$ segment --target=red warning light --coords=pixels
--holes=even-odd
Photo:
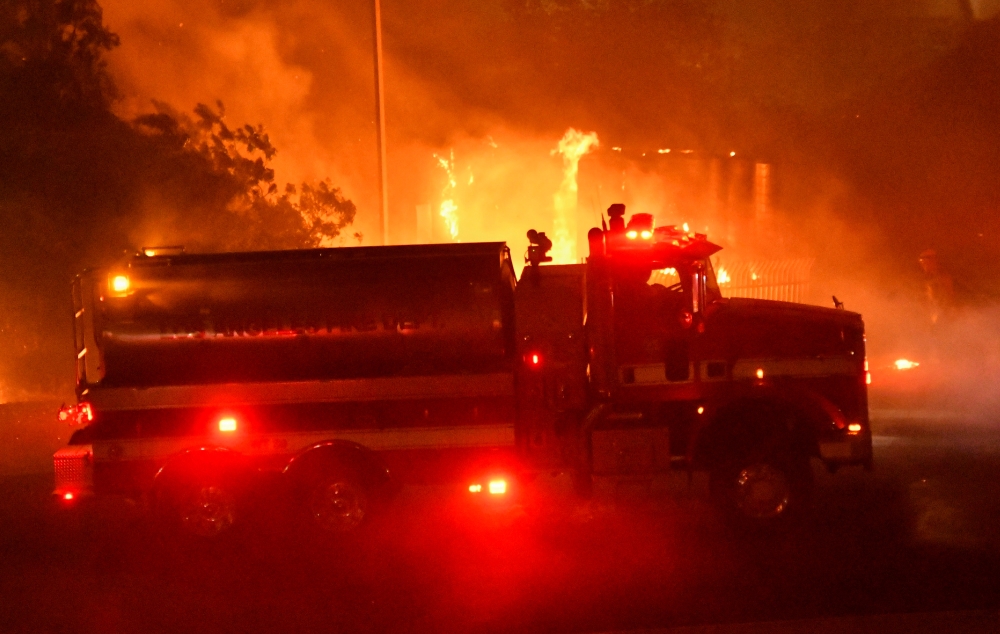
[[[237,422],[235,418],[227,418],[219,419],[218,426],[220,432],[235,432],[237,429]]]
[[[63,494],[63,499],[67,501],[70,501],[74,499],[74,494],[71,492],[67,492]]]
[[[542,355],[538,352],[530,352],[525,355],[525,361],[528,366],[536,369],[540,367],[542,363]]]

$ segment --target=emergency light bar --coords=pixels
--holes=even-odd
[[[707,235],[683,230],[675,226],[654,227],[653,215],[649,214],[632,214],[626,227],[624,219],[624,205],[616,204],[609,207],[610,227],[604,230],[594,228],[588,233],[591,255],[602,255],[614,261],[619,260],[631,263],[638,261],[655,269],[668,268],[681,261],[693,261],[706,259],[722,248],[708,241]]]

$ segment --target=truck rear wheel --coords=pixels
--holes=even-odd
[[[356,479],[347,474],[328,473],[317,477],[309,489],[306,500],[307,511],[314,526],[329,534],[348,534],[357,531],[368,517],[370,501],[369,491]]]
[[[205,484],[187,491],[178,508],[179,518],[183,530],[192,535],[211,538],[216,537],[230,530],[237,519],[237,506],[235,496],[225,488],[214,484]]]
[[[202,481],[173,482],[163,488],[157,496],[156,509],[159,519],[187,537],[214,540],[230,532],[241,517],[240,500],[234,488],[224,480],[207,479]]]

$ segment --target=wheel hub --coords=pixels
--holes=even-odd
[[[776,517],[785,512],[790,502],[791,492],[787,476],[778,468],[763,463],[748,466],[739,472],[736,482],[736,502],[739,509],[747,516],[756,519],[768,519]]]
[[[366,517],[367,507],[365,493],[357,486],[349,482],[335,481],[326,484],[316,489],[310,500],[310,512],[316,523],[323,529],[330,532],[339,533],[349,532],[358,527]]]
[[[203,537],[215,537],[232,527],[236,518],[236,506],[234,496],[219,486],[209,485],[195,489],[182,506],[180,516],[181,524],[187,532]]]

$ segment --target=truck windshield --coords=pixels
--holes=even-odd
[[[678,268],[670,268],[653,270],[647,283],[651,285],[659,285],[670,291],[681,293],[689,289],[690,282],[678,272]],[[722,298],[721,292],[717,282],[715,271],[710,260],[706,258],[701,261],[703,269],[706,273],[706,288],[707,300],[711,302]],[[689,267],[681,267],[682,271]]]

